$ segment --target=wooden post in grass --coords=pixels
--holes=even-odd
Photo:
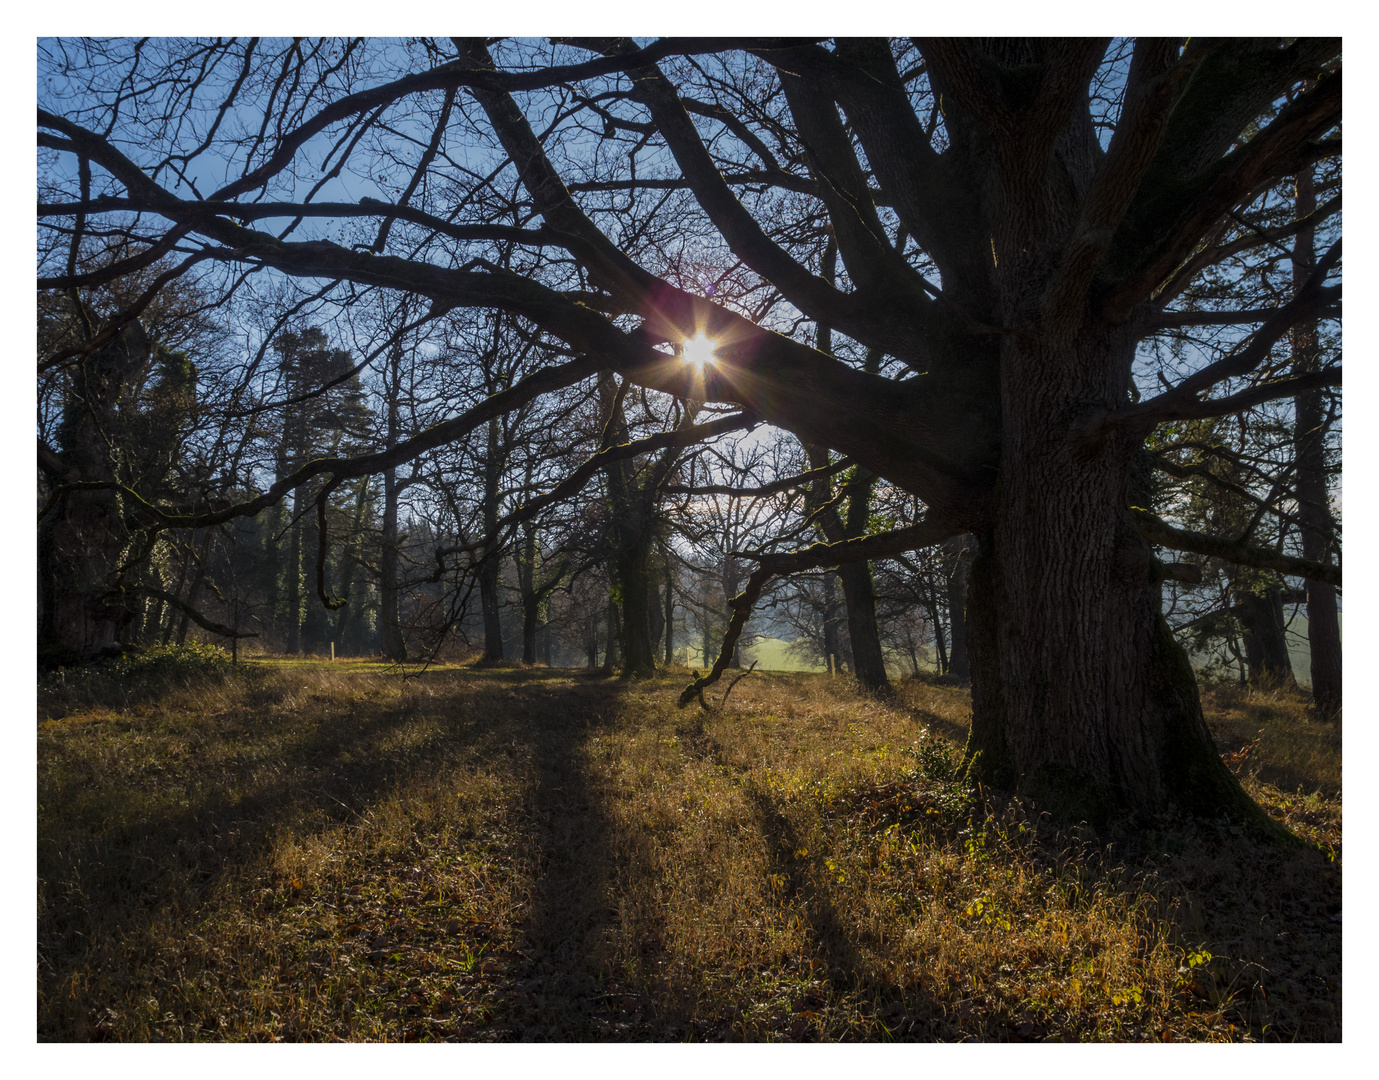
[[[335,658],[335,645],[334,641],[331,641],[330,646],[331,657],[331,661],[334,662]]]

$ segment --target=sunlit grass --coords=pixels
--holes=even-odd
[[[1289,765],[1323,777],[1294,795],[1247,775],[1255,795],[1333,856],[1260,850],[1222,825],[1166,819],[1130,834],[1059,829],[1026,807],[942,780],[943,751],[961,742],[971,707],[963,690],[901,683],[896,702],[883,705],[826,676],[751,674],[718,711],[673,707],[687,673],[633,685],[569,672],[451,669],[409,679],[325,662],[249,670],[142,697],[111,686],[44,686],[39,698],[40,1037],[47,1039],[1146,1039],[1338,1039],[1340,802],[1324,777],[1339,776],[1339,743],[1318,732]],[[1218,732],[1260,720],[1263,703],[1209,698]],[[1302,720],[1278,704],[1262,726],[1279,730],[1243,760],[1261,763]]]

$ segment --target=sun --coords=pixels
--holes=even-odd
[[[701,369],[706,364],[714,362],[716,345],[712,340],[701,334],[697,334],[683,342],[681,357],[684,361],[691,364],[697,369]]]

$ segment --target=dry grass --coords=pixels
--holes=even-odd
[[[1240,765],[1255,796],[1326,850],[1288,854],[1257,848],[1225,823],[1162,820],[1125,833],[1057,829],[1025,806],[934,777],[965,732],[969,701],[958,689],[906,684],[894,705],[879,704],[824,676],[755,674],[737,686],[723,711],[675,710],[683,676],[634,685],[563,672],[445,669],[407,680],[360,665],[265,666],[168,690],[131,692],[95,679],[39,691],[39,1037],[46,1040],[722,1040],[972,1039],[1331,1040],[1340,1038],[1340,735],[1307,719],[1298,697],[1217,690],[1207,700],[1224,751],[1266,732]]]

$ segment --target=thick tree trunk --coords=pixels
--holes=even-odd
[[[501,566],[496,556],[488,559],[479,568],[478,577],[484,633],[484,662],[496,662],[504,659],[499,592]]]
[[[1315,705],[1320,715],[1329,719],[1339,715],[1342,701],[1342,650],[1336,591],[1334,586],[1324,583],[1308,581],[1306,585],[1310,658],[1310,675]],[[1304,543],[1304,557],[1315,558],[1308,550]]]
[[[649,538],[636,535],[635,540],[617,559],[615,568],[619,584],[621,625],[623,676],[638,678],[653,675],[655,668],[655,652],[652,639],[650,614],[652,606],[658,599],[652,586],[648,564]]]
[[[617,607],[610,597],[606,610],[605,616],[606,628],[606,641],[604,663],[604,670],[611,675],[615,670],[619,660],[619,643],[620,621]]]
[[[40,533],[39,547],[42,612],[40,627],[40,651],[66,663],[119,650],[127,641],[134,613],[123,601],[107,596],[108,582],[126,541],[119,498],[110,492],[77,492],[67,496]]]
[[[870,562],[843,564],[839,569],[844,592],[852,652],[854,674],[863,688],[872,693],[885,695],[891,693],[876,615],[876,597]],[[847,539],[866,535],[870,524],[871,498],[875,477],[859,468],[852,477],[844,534]]]
[[[651,630],[651,606],[655,601],[655,590],[650,577],[650,558],[654,537],[652,526],[652,493],[635,490],[630,462],[614,462],[607,467],[610,518],[609,541],[610,550],[609,567],[617,597],[616,604],[620,617],[623,670],[623,677],[640,678],[655,674],[655,653]],[[610,375],[600,380],[600,394],[605,414],[606,439],[618,443],[627,441],[628,429],[614,381]]]
[[[1249,592],[1240,597],[1236,611],[1244,632],[1243,641],[1250,682],[1269,684],[1294,681],[1285,633],[1282,586],[1270,586],[1257,593]]]
[[[854,673],[860,685],[869,692],[885,694],[891,690],[885,667],[884,655],[877,626],[875,604],[875,590],[869,562],[858,562],[839,566],[839,574],[843,587],[851,647]]]
[[[1131,340],[1007,341],[1003,358],[1003,449],[991,527],[980,536],[967,599],[967,640],[973,686],[973,717],[968,752],[973,774],[982,781],[1027,795],[1059,818],[1103,821],[1126,811],[1152,811],[1174,805],[1195,813],[1227,816],[1275,836],[1287,835],[1248,797],[1220,759],[1203,719],[1194,672],[1161,615],[1162,576],[1126,511],[1126,493],[1135,441],[1127,437],[1090,445],[1079,438],[1075,422],[1062,429],[1048,423],[1049,416],[1075,416],[1066,403],[1124,399],[1124,388],[1080,385],[1079,372],[1129,371]]]
[[[644,500],[629,493],[625,476],[619,475],[616,479],[610,478],[611,503],[614,519],[611,537],[613,551],[610,566],[616,587],[622,656],[622,676],[630,678],[643,678],[655,673],[655,648],[653,643],[651,612],[658,599],[651,577],[650,558],[653,539],[648,520],[648,509]],[[616,464],[610,469],[621,473],[620,465]]]
[[[1302,528],[1303,557],[1315,562],[1330,561],[1334,556],[1331,539],[1335,532],[1325,468],[1326,417],[1322,391],[1317,390],[1296,397],[1294,442],[1297,461],[1296,487]],[[1312,692],[1318,712],[1327,719],[1339,715],[1342,702],[1342,654],[1335,586],[1308,580],[1306,586]],[[1320,369],[1318,326],[1313,319],[1300,325],[1293,332],[1293,373],[1304,374]],[[1294,281],[1300,289],[1314,265],[1314,238],[1312,228],[1299,231],[1294,248]],[[1296,212],[1301,219],[1315,210],[1315,188],[1310,170],[1297,177]]]

